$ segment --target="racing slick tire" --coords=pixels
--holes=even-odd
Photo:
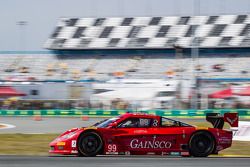
[[[79,139],[78,140],[78,155],[80,156],[84,156],[91,157],[95,156],[101,152],[103,148],[103,143],[102,139],[99,134],[96,134],[98,133],[91,131],[93,132],[86,132],[80,135]]]
[[[211,154],[214,150],[215,146],[215,141],[213,136],[209,132],[203,131],[199,131],[195,133],[191,136],[189,143],[189,151],[191,156],[198,157],[206,157]]]

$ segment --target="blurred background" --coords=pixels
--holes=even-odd
[[[83,109],[96,109],[111,110],[115,109],[132,110],[171,109],[247,109],[250,105],[250,73],[249,69],[250,57],[250,0],[219,0],[112,0],[71,0],[38,1],[26,0],[10,0],[0,2],[0,17],[1,21],[0,32],[0,107],[4,110]]]
[[[199,126],[211,126],[204,120],[206,113],[213,112],[223,114],[227,112],[238,112],[240,117],[239,129],[234,138],[233,146],[221,154],[245,156],[249,156],[250,127],[249,122],[241,122],[250,118],[250,0],[118,0],[21,0],[0,1],[0,139],[1,145],[0,154],[48,155],[48,143],[61,133],[70,128],[75,127],[89,126],[106,117],[110,117],[122,114],[128,111],[133,112],[137,111],[171,117],[179,117],[182,121]]]

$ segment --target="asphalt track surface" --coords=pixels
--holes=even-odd
[[[0,117],[0,123],[9,124],[16,126],[15,128],[7,129],[0,129],[0,134],[7,133],[21,133],[30,134],[51,133],[61,133],[71,128],[78,127],[82,127],[92,125],[98,121],[99,121],[105,118],[91,118],[87,121],[82,121],[80,117],[76,118],[73,117],[69,118],[49,117],[42,117],[42,121],[35,121],[33,117]]]
[[[163,157],[104,157],[45,157],[21,156],[0,156],[0,167],[53,167],[112,167],[170,167],[212,167],[210,166],[217,167],[249,167],[250,158],[213,158],[215,157],[209,158],[185,158],[179,157],[175,158]]]

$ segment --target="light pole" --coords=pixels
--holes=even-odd
[[[194,91],[192,97],[191,108],[194,109],[198,109],[198,104],[199,96],[198,98],[200,84],[198,83],[199,73],[196,69],[196,68],[199,63],[199,44],[197,39],[196,38],[195,29],[193,26],[192,31],[192,37],[193,37],[191,49],[191,54],[193,65],[193,73],[194,87]],[[194,12],[193,17],[201,15],[200,14],[200,0],[194,0]]]
[[[183,76],[182,77],[183,73],[182,73],[184,70],[184,68],[182,64],[183,52],[183,50],[184,48],[177,44],[174,44],[173,47],[175,50],[175,59],[177,63],[177,68],[176,72],[180,73],[178,75],[178,79],[181,80],[182,80]]]
[[[183,50],[184,48],[176,44],[173,45],[173,46],[175,50],[175,59],[177,63],[177,71],[176,69],[177,75],[177,79],[180,84],[178,87],[178,91],[176,91],[175,96],[179,98],[176,98],[175,105],[176,108],[179,109],[181,108],[181,92],[180,94],[183,84],[183,74],[184,68],[182,62],[183,54]]]
[[[17,24],[19,28],[19,34],[20,32],[19,37],[19,49],[20,51],[24,51],[25,53],[26,49],[26,27],[28,24],[28,22],[26,21],[19,21],[15,24]]]

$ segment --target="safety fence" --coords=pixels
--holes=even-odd
[[[0,116],[37,116],[35,115],[44,116],[48,116],[69,117],[78,117],[82,116],[97,117],[110,117],[119,115],[123,114],[127,112],[138,112],[150,114],[154,114],[162,116],[172,117],[195,118],[199,118],[205,117],[206,113],[218,113],[223,114],[227,112],[238,112],[239,116],[242,118],[250,118],[250,109],[217,109],[195,110],[148,110],[144,111],[124,110],[96,110],[92,109],[86,110],[88,109],[80,110],[73,109],[71,110],[58,110],[54,109],[56,110],[0,110]]]

